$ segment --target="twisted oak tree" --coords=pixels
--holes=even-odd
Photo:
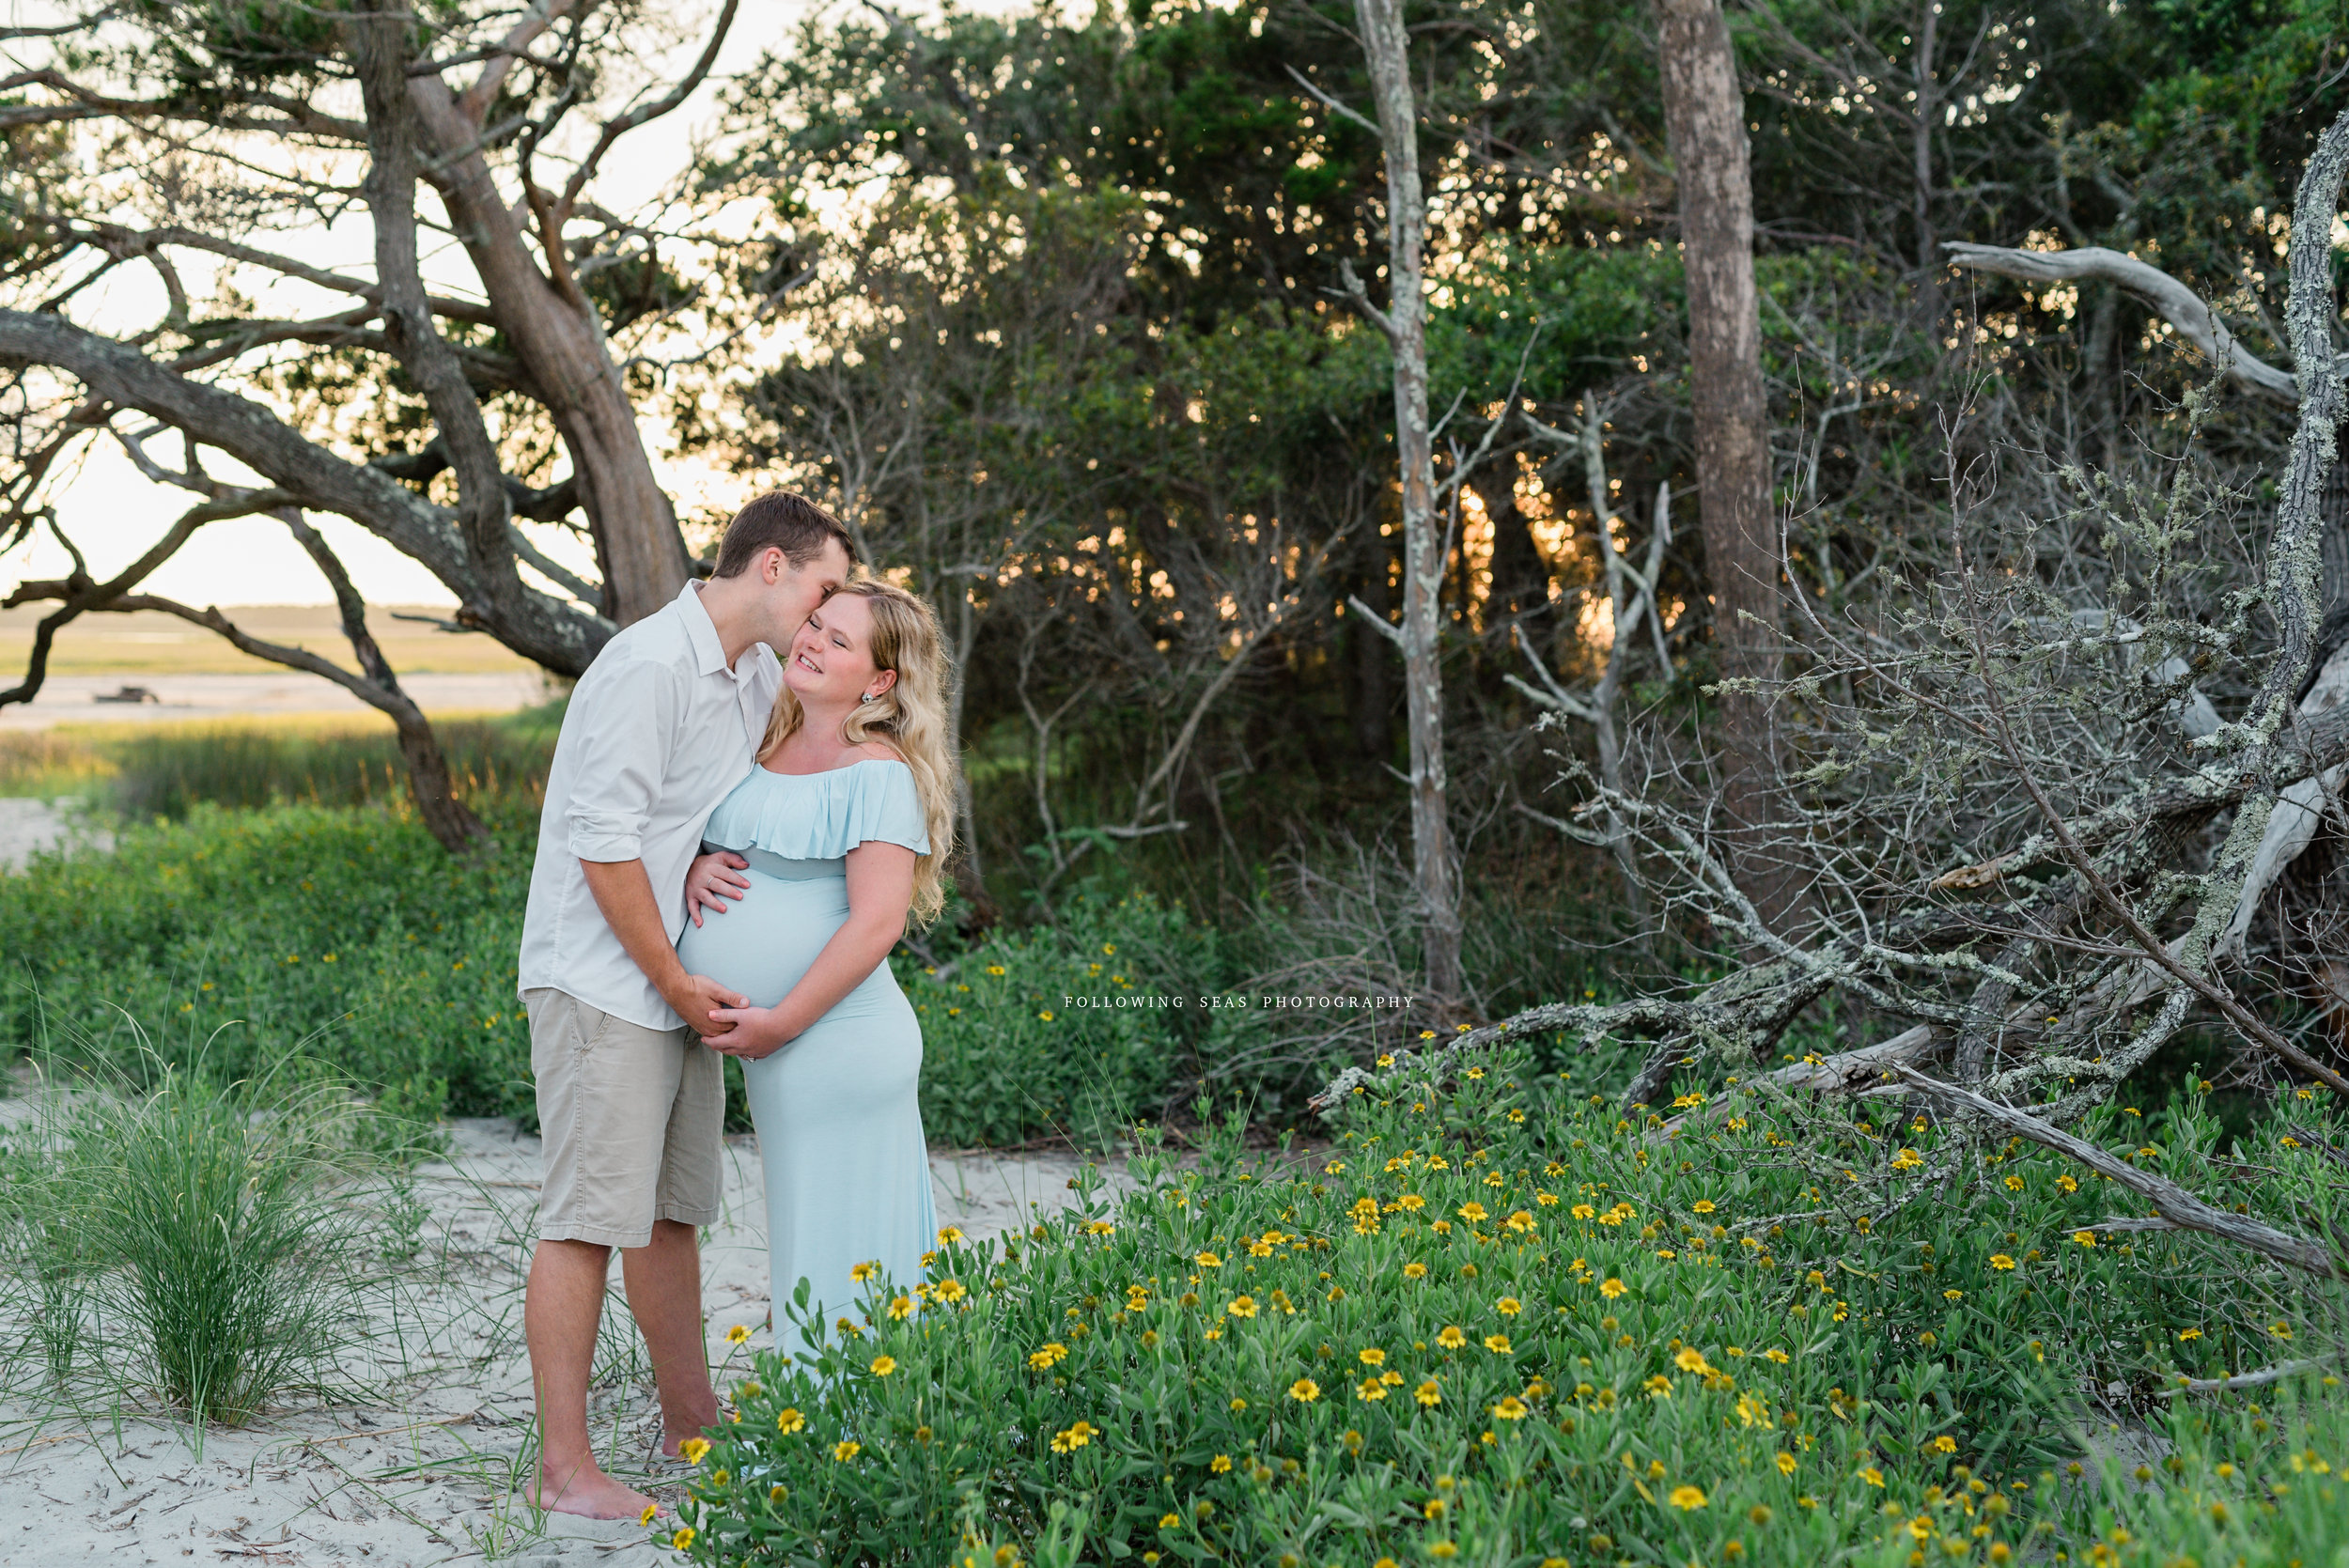
[[[661,18],[599,0],[345,5],[202,0],[132,8],[88,0],[48,26],[0,31],[0,550],[57,523],[53,494],[89,442],[117,442],[148,475],[202,497],[126,570],[101,582],[76,562],[65,578],[17,583],[4,602],[50,604],[23,678],[0,691],[0,706],[37,695],[56,630],[83,613],[160,607],[217,629],[249,652],[324,674],[319,656],[244,639],[219,613],[140,601],[139,584],[210,520],[246,513],[286,516],[342,603],[349,579],[301,512],[346,517],[424,566],[459,601],[449,625],[484,632],[553,673],[578,675],[613,631],[667,602],[692,569],[676,517],[640,430],[640,404],[660,391],[662,348],[720,349],[791,287],[797,269],[771,232],[724,241],[680,208],[628,218],[595,200],[598,177],[620,139],[681,106],[708,75],[739,3],[723,0],[689,70],[666,81],[635,65],[673,41]],[[356,597],[343,606],[361,669],[330,675],[398,722],[425,815],[445,843],[472,839],[422,722],[356,617]],[[568,572],[521,535],[517,520],[566,525],[593,544],[599,580]],[[369,263],[331,267],[310,259],[333,226],[355,223],[371,240]],[[242,465],[259,483],[229,484],[207,472],[208,454]],[[155,302],[149,319],[125,320],[138,293]],[[126,269],[147,273],[145,290],[118,287]]]

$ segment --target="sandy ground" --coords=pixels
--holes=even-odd
[[[33,703],[0,708],[0,729],[43,729],[69,722],[145,723],[226,720],[251,716],[374,712],[337,685],[295,670],[268,674],[189,674],[151,673],[51,675]],[[549,695],[544,676],[535,669],[487,673],[402,675],[401,685],[427,712],[506,712],[545,702]],[[151,703],[100,703],[97,696],[116,693],[126,685],[145,687],[161,699]]]
[[[26,798],[0,797],[0,874],[23,869],[32,854],[79,838],[101,849],[112,848],[112,835],[101,828],[86,827],[76,818],[75,802],[69,800],[52,803]]]
[[[423,1263],[409,1289],[400,1337],[404,1365],[367,1405],[275,1413],[243,1431],[210,1433],[199,1462],[186,1428],[158,1420],[0,1408],[0,1564],[256,1562],[366,1567],[483,1560],[629,1567],[677,1560],[632,1522],[603,1524],[532,1513],[513,1491],[532,1417],[519,1318],[538,1176],[538,1143],[502,1120],[454,1124],[449,1159],[418,1170],[416,1195],[429,1204]],[[761,1172],[754,1140],[730,1140],[724,1219],[709,1232],[703,1256],[710,1358],[723,1386],[769,1339]],[[1073,1201],[1074,1156],[933,1153],[931,1166],[940,1219],[990,1236]],[[592,1411],[606,1466],[646,1485],[676,1476],[654,1457],[659,1424],[641,1369],[641,1348],[614,1298],[609,1304]],[[723,1343],[736,1324],[755,1330],[741,1350]],[[28,1114],[20,1100],[0,1103],[0,1119]],[[394,1324],[387,1312],[376,1343],[386,1349]]]

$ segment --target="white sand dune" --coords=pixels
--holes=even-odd
[[[0,1407],[0,1565],[244,1562],[385,1568],[485,1560],[620,1567],[676,1561],[635,1525],[531,1514],[513,1489],[532,1415],[521,1336],[521,1292],[538,1182],[538,1142],[500,1119],[455,1123],[449,1159],[418,1170],[415,1195],[430,1207],[423,1231],[428,1277],[407,1294],[407,1311],[374,1324],[373,1343],[387,1350],[397,1330],[406,1367],[369,1405],[275,1413],[244,1430],[210,1433],[199,1464],[185,1428],[125,1411],[118,1429],[110,1411],[82,1416]],[[703,1258],[710,1354],[723,1386],[741,1374],[749,1351],[767,1346],[768,1295],[760,1164],[753,1139],[730,1140],[724,1218],[710,1233]],[[1073,1203],[1074,1156],[936,1152],[931,1160],[940,1220],[982,1238]],[[659,1421],[641,1372],[641,1348],[614,1299],[592,1406],[600,1448],[614,1471],[674,1484],[675,1471],[654,1458]],[[737,1324],[755,1331],[745,1347],[728,1347],[723,1337]],[[13,1122],[27,1113],[23,1100],[0,1102],[0,1115]]]

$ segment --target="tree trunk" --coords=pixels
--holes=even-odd
[[[1780,675],[1781,607],[1779,555],[1771,508],[1766,400],[1759,354],[1758,302],[1751,250],[1753,216],[1744,111],[1730,39],[1718,0],[1657,0],[1661,73],[1668,135],[1678,181],[1689,321],[1691,379],[1702,524],[1713,606],[1712,627],[1720,678],[1719,746],[1720,797],[1734,871],[1765,920],[1776,927],[1794,912],[1800,900],[1789,868],[1773,863],[1766,847],[1778,758],[1766,689]]]
[[[1933,180],[1932,141],[1941,103],[1934,80],[1937,23],[1941,8],[1940,0],[1924,0],[1921,20],[1917,25],[1913,72],[1916,97],[1912,144],[1912,202],[1920,272],[1919,314],[1926,330],[1937,330],[1942,312],[1941,292],[1937,280],[1942,261],[1932,214]]]
[[[656,480],[630,399],[595,313],[569,274],[560,241],[551,240],[544,271],[524,241],[522,209],[506,204],[481,148],[481,130],[438,74],[409,77],[410,97],[437,155],[428,172],[488,292],[490,305],[563,438],[606,572],[603,613],[625,627],[669,603],[687,582],[690,567],[671,502]]]
[[[1349,685],[1352,734],[1358,753],[1364,761],[1391,763],[1393,750],[1391,719],[1392,692],[1388,675],[1392,654],[1385,638],[1360,616],[1350,617],[1347,629],[1352,668]],[[1382,621],[1392,609],[1392,570],[1393,552],[1389,539],[1366,529],[1358,598],[1378,613]]]
[[[1427,380],[1423,270],[1425,211],[1417,154],[1417,120],[1401,0],[1356,0],[1356,10],[1373,86],[1387,173],[1390,299],[1384,324],[1391,346],[1404,533],[1404,613],[1398,639],[1405,665],[1415,878],[1423,910],[1425,981],[1442,1007],[1463,995],[1457,884],[1449,838],[1439,655],[1440,594],[1445,566],[1444,543],[1436,516]]]
[[[342,684],[393,721],[409,778],[412,799],[426,828],[443,847],[453,853],[493,847],[492,835],[456,794],[447,763],[427,717],[404,690],[366,624],[364,600],[348,573],[322,536],[293,509],[279,514],[298,542],[325,577],[335,598],[343,630],[366,679]]]

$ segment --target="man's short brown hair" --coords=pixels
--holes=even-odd
[[[795,492],[778,490],[760,495],[746,505],[729,523],[721,543],[713,576],[723,579],[741,575],[768,548],[781,549],[794,569],[803,568],[822,553],[828,541],[838,540],[852,567],[860,560],[858,550],[845,524],[831,512]]]

